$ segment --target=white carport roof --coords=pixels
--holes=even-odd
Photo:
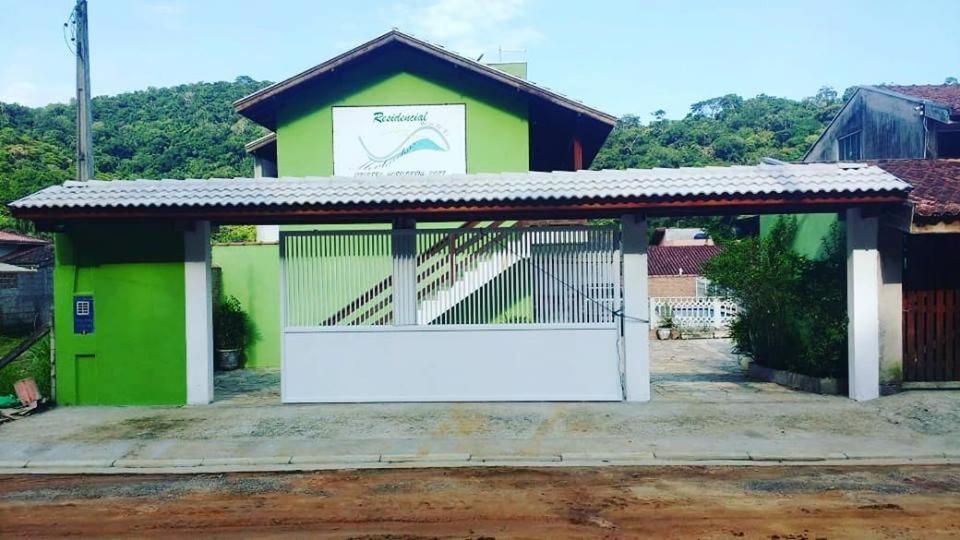
[[[9,204],[16,217],[38,220],[82,219],[115,217],[200,218],[235,220],[241,218],[295,220],[318,222],[317,218],[382,221],[385,216],[432,216],[437,219],[456,219],[464,214],[504,215],[513,214],[610,214],[628,211],[671,213],[683,208],[702,210],[709,206],[743,211],[744,207],[849,205],[899,202],[905,199],[911,186],[878,167],[858,164],[763,164],[752,166],[638,169],[564,172],[529,172],[440,176],[330,177],[265,179],[259,178],[66,182],[46,189]]]

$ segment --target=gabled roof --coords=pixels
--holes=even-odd
[[[909,195],[909,200],[914,206],[914,214],[926,218],[954,218],[960,215],[960,160],[940,159],[936,160],[905,159],[876,162],[878,166],[912,185],[913,189]]]
[[[375,52],[390,47],[406,47],[489,79],[504,86],[523,93],[537,100],[545,101],[611,127],[616,124],[616,117],[592,108],[570,98],[471,59],[459,55],[396,30],[392,30],[372,40],[283,81],[276,83],[238,100],[233,105],[237,112],[272,130],[276,130],[275,108],[278,99],[291,90],[311,81],[318,81],[351,63]]]
[[[721,247],[715,245],[705,246],[672,246],[654,245],[648,247],[648,274],[662,276],[693,275],[699,275],[703,264],[708,260],[721,252]]]
[[[235,222],[241,218],[297,220],[313,223],[340,220],[385,222],[394,217],[453,219],[466,215],[563,217],[563,213],[617,215],[623,211],[675,212],[678,207],[736,211],[751,205],[764,205],[784,211],[789,205],[818,206],[903,202],[910,186],[881,169],[860,164],[763,164],[750,166],[555,172],[520,172],[516,173],[362,178],[340,177],[317,178],[99,181],[71,182],[45,189],[8,205],[16,217],[39,220],[122,218],[208,219]]]

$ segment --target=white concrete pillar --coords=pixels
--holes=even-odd
[[[878,247],[879,218],[875,217],[864,217],[862,209],[854,208],[846,211],[847,298],[848,328],[848,364],[849,398],[860,401],[879,398],[880,335],[879,308],[880,282],[880,269]]]
[[[623,266],[623,339],[625,387],[627,401],[650,401],[649,332],[650,304],[648,296],[647,233],[647,222],[645,216],[625,215],[622,220]]]
[[[206,221],[194,222],[192,229],[184,233],[185,258],[184,262],[185,294],[186,354],[187,404],[206,404],[212,402],[214,394],[213,365],[213,343],[210,250],[210,223]]]
[[[393,273],[392,277],[394,321],[394,325],[417,325],[416,260],[416,221],[411,219],[396,220],[393,225],[392,245]]]

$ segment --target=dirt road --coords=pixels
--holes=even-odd
[[[307,473],[275,473],[173,476],[0,476],[0,537],[79,535],[112,536],[309,536],[323,538],[542,538],[627,537],[812,539],[829,538],[931,538],[960,536],[960,466],[913,466],[907,467],[721,467],[365,470]]]

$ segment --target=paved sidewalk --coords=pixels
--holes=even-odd
[[[63,407],[0,427],[0,468],[12,468],[27,472],[34,468],[177,467],[331,464],[344,467],[377,464],[495,464],[564,463],[720,461],[789,461],[867,459],[960,459],[960,393],[927,391],[905,393],[866,403],[819,396],[815,402],[684,402],[654,401],[644,404],[620,403],[529,403],[313,405],[159,408],[115,408]]]
[[[751,383],[740,376],[726,342],[688,342],[666,345],[654,343],[654,399],[648,403],[455,403],[279,405],[275,391],[276,373],[238,373],[218,382],[222,400],[210,407],[62,407],[0,427],[0,472],[183,471],[187,472],[268,468],[326,468],[449,465],[545,465],[627,463],[748,463],[873,460],[960,460],[960,392],[938,391],[908,392],[861,404],[839,396],[821,396],[792,391],[769,383]]]

